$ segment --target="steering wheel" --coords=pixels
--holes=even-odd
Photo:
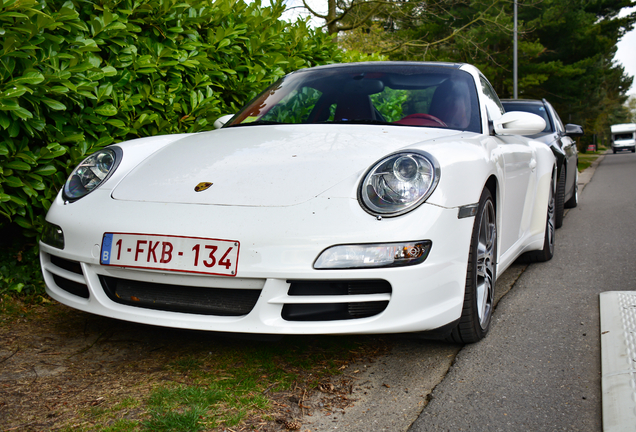
[[[398,121],[393,122],[396,124],[414,126],[423,126],[448,127],[443,121],[436,117],[432,115],[423,113],[414,113],[407,116]]]

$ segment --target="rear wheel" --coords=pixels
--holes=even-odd
[[[555,205],[555,228],[559,228],[563,225],[564,209],[565,193],[566,173],[566,169],[564,165],[561,169],[557,186]]]
[[[578,203],[578,169],[576,169],[575,174],[574,185],[573,190],[573,194],[569,200],[565,202],[564,206],[566,207],[564,208],[573,208],[577,207]]]
[[[520,257],[520,261],[527,263],[542,262],[548,261],[553,258],[555,241],[555,206],[554,179],[553,177],[550,187],[547,214],[547,218],[544,239],[544,244],[542,250],[527,252]]]
[[[474,223],[469,253],[463,309],[459,323],[452,331],[448,339],[454,342],[465,343],[477,342],[485,337],[488,332],[494,307],[494,296],[496,272],[496,256],[497,234],[494,203],[490,190],[486,189],[482,192],[477,213]]]

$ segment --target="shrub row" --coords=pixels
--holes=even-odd
[[[81,158],[111,143],[143,136],[207,130],[220,115],[234,112],[272,81],[295,69],[333,62],[361,60],[360,55],[341,52],[326,33],[308,27],[304,21],[290,23],[279,19],[285,8],[281,0],[277,0],[269,7],[263,7],[258,0],[248,4],[241,0],[100,0],[90,2],[71,0],[0,0],[0,226],[15,222],[32,235],[40,231],[45,212],[70,171]]]

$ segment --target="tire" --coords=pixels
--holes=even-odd
[[[520,261],[526,263],[545,262],[551,260],[554,254],[555,236],[555,206],[556,202],[554,188],[554,177],[551,182],[548,204],[546,225],[543,249],[536,251],[525,252],[520,258]]]
[[[476,342],[484,338],[488,332],[494,307],[494,296],[496,272],[496,261],[497,233],[494,204],[492,196],[488,189],[484,189],[480,198],[478,210],[474,223],[471,239],[467,270],[464,300],[462,313],[459,322],[448,337],[449,341],[460,343],[471,343]]]
[[[564,210],[566,175],[566,169],[564,165],[561,169],[561,171],[557,185],[555,205],[555,229],[561,228],[563,224]]]
[[[613,154],[616,154],[617,150],[615,149],[613,149]]]
[[[567,208],[576,208],[578,204],[578,179],[579,175],[578,170],[578,168],[575,172],[574,188],[573,193],[569,200],[565,202],[564,207]]]

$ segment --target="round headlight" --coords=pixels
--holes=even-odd
[[[109,147],[98,151],[84,159],[73,171],[64,186],[63,194],[65,199],[72,201],[79,199],[96,189],[100,185],[114,172],[121,160],[121,149],[118,147]]]
[[[412,150],[391,155],[377,162],[366,174],[361,183],[359,191],[359,199],[363,207],[373,215],[394,216],[403,214],[413,209],[426,200],[434,190],[439,180],[440,172],[438,163],[432,156],[425,152]]]

